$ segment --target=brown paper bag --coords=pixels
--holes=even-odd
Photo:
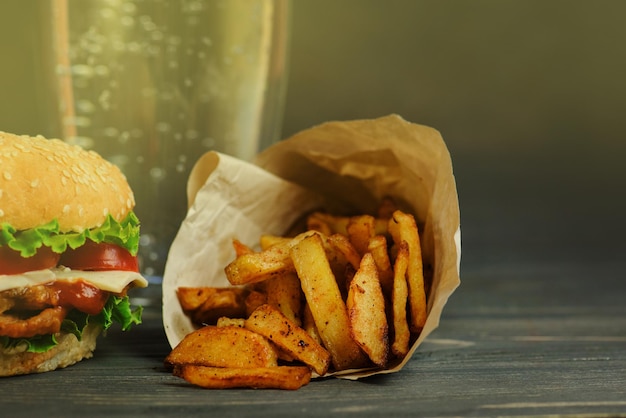
[[[236,257],[231,243],[234,237],[253,247],[262,234],[284,234],[302,215],[321,207],[336,214],[373,213],[384,196],[391,196],[402,209],[415,215],[420,230],[425,271],[429,272],[432,282],[428,299],[428,316],[425,326],[403,361],[385,370],[341,371],[337,376],[354,379],[373,374],[396,372],[401,369],[424,339],[438,326],[443,308],[450,296],[460,283],[460,218],[458,200],[450,156],[441,135],[435,129],[407,122],[396,114],[376,119],[326,123],[301,132],[275,145],[258,155],[254,165],[217,153],[207,153],[197,163],[189,178],[188,191],[190,209],[170,249],[163,282],[163,321],[168,340],[173,348],[194,327],[182,311],[176,297],[176,289],[181,286],[229,286],[223,268]]]

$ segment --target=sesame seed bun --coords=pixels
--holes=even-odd
[[[8,223],[18,230],[30,229],[47,223],[57,218],[61,232],[75,231],[79,232],[102,225],[109,213],[119,222],[134,208],[135,202],[133,193],[120,169],[93,152],[71,145],[56,139],[46,139],[40,136],[35,137],[14,135],[0,131],[0,223]]]

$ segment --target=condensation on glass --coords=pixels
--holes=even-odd
[[[143,272],[148,275],[161,275],[169,247],[187,210],[185,190],[188,174],[198,157],[210,149],[248,160],[260,150],[279,139],[284,92],[289,12],[288,0],[52,0],[55,88],[58,99],[60,138],[98,152],[121,168],[136,194],[136,211],[142,223],[140,260]]]

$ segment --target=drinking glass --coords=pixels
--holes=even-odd
[[[143,273],[149,276],[162,276],[169,247],[187,210],[186,183],[190,171],[197,159],[210,149],[247,160],[279,138],[286,78],[290,3],[285,0],[50,0],[52,55],[59,138],[96,151],[122,169],[135,193],[137,214],[141,222],[140,265]]]

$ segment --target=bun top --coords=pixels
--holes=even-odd
[[[0,131],[0,224],[7,223],[18,230],[33,228],[57,219],[61,232],[75,231],[79,232],[102,225],[109,214],[119,222],[132,210],[135,204],[133,193],[120,169],[92,151],[87,151],[77,146],[70,145],[57,139],[46,139],[40,136],[35,137],[14,135]]]

